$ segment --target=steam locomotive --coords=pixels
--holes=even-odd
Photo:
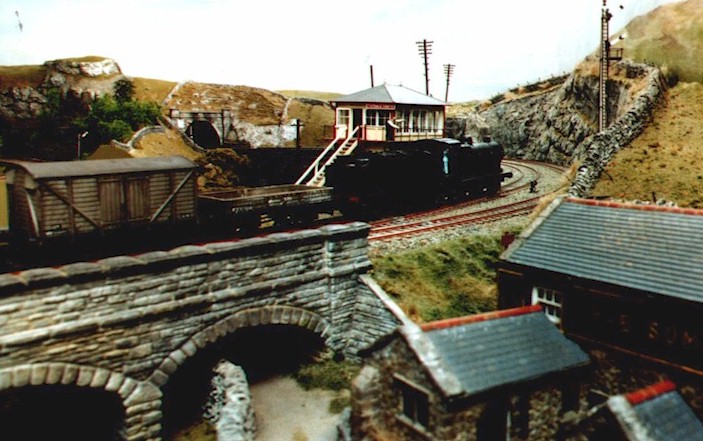
[[[462,139],[441,138],[404,143],[402,148],[375,152],[367,152],[339,158],[326,168],[326,185],[334,189],[335,206],[348,216],[362,218],[426,207],[434,204],[494,194],[499,190],[502,182],[513,174],[502,171],[501,164],[504,154],[501,144],[491,141],[474,143],[470,138]]]

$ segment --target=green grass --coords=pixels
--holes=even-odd
[[[336,361],[332,359],[328,359],[315,363],[302,366],[292,376],[302,388],[306,390],[316,389],[314,388],[336,391],[348,389],[352,380],[359,373],[359,364],[348,361]]]
[[[351,398],[350,389],[352,380],[356,377],[360,369],[360,365],[349,361],[337,361],[333,359],[326,359],[320,362],[301,366],[292,376],[301,387],[306,390],[317,389],[331,390],[337,392],[337,395],[330,401],[328,411],[332,414],[340,414],[346,407],[350,406]]]
[[[41,65],[26,65],[22,66],[0,66],[0,90],[4,90],[15,87],[37,87],[43,82],[47,72],[46,66]]]
[[[385,290],[414,321],[423,322],[495,310],[497,306],[497,292],[495,284],[495,267],[501,250],[500,239],[502,234],[470,236],[402,253],[373,257],[374,277]]]

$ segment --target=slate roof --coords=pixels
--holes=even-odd
[[[503,261],[658,294],[699,302],[703,301],[703,210],[681,209],[644,205],[622,204],[579,199],[560,199],[518,238],[501,257]]]
[[[338,103],[371,103],[394,104],[401,104],[439,106],[445,106],[448,104],[443,101],[399,85],[393,85],[383,84],[377,86],[335,99],[333,102]]]
[[[630,441],[703,441],[703,425],[677,391],[675,385],[668,381],[660,383],[623,396],[611,397],[608,401],[608,408],[612,412],[626,437]]]
[[[436,379],[449,372],[458,383],[459,389],[455,388],[454,393],[466,397],[482,393],[501,386],[522,384],[558,373],[588,365],[590,359],[577,345],[566,338],[546,317],[538,305],[430,323],[422,326],[425,335],[431,342],[441,361],[442,369]]]
[[[36,162],[11,160],[5,160],[1,162],[9,167],[22,167],[35,179],[46,179],[60,177],[75,177],[101,175],[117,173],[140,172],[163,170],[188,170],[197,168],[197,164],[183,157],[175,155],[171,156],[140,158],[128,158],[78,161]]]

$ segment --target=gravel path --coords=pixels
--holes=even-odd
[[[330,401],[338,395],[334,392],[316,389],[308,391],[302,389],[291,377],[276,377],[249,386],[254,404],[257,426],[257,432],[256,441],[337,441],[336,425],[341,415],[332,415],[328,410]]]

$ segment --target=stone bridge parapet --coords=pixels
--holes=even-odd
[[[289,233],[277,233],[255,238],[182,247],[169,251],[158,251],[132,256],[121,256],[51,268],[34,269],[0,276],[0,391],[11,388],[49,384],[97,388],[120,395],[125,411],[124,439],[133,440],[160,440],[162,388],[185,361],[206,347],[240,328],[276,324],[302,327],[319,335],[330,349],[354,358],[359,350],[394,329],[401,321],[398,312],[388,308],[387,302],[365,275],[370,266],[367,254],[368,224],[357,222]]]

